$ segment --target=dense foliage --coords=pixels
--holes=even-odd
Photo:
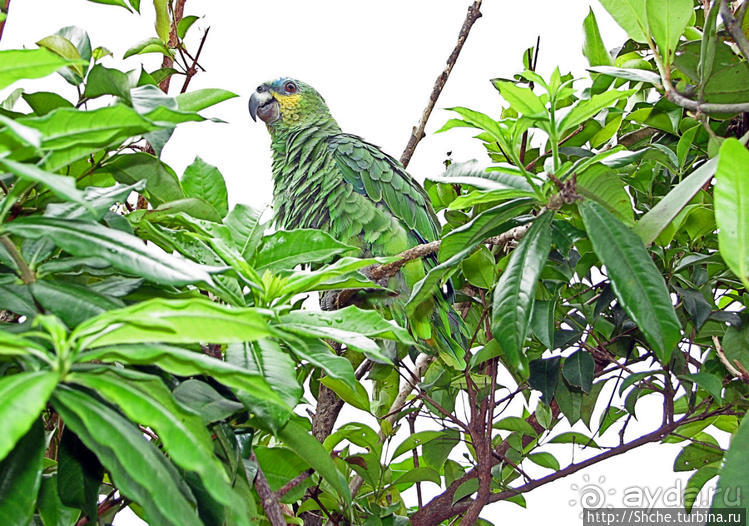
[[[256,211],[240,204],[230,210],[221,171],[197,157],[180,178],[158,155],[178,124],[205,119],[198,112],[235,95],[218,88],[168,95],[166,79],[196,74],[179,50],[196,17],[177,15],[168,1],[155,0],[157,36],[125,54],[163,53],[167,67],[126,72],[101,65],[109,51],[93,46],[84,30],[69,26],[38,42],[38,49],[0,50],[0,89],[57,72],[78,89],[78,101],[50,92],[13,91],[0,108],[0,304],[3,322],[0,338],[0,523],[65,525],[107,522],[126,506],[153,525],[322,523],[435,525],[461,516],[471,525],[488,503],[507,499],[524,506],[523,493],[583,468],[581,464],[562,465],[544,446],[551,443],[598,449],[587,465],[656,441],[684,444],[673,469],[692,472],[683,503],[688,510],[702,485],[720,476],[715,505],[747,506],[749,427],[744,417],[749,393],[749,151],[749,71],[743,2],[734,15],[728,3],[685,0],[601,0],[631,39],[611,54],[604,45],[592,11],[583,23],[590,78],[577,80],[557,70],[547,79],[534,72],[534,49],[524,55],[524,71],[511,79],[493,79],[504,108],[498,118],[461,106],[443,128],[477,128],[492,164],[454,162],[424,185],[445,223],[435,265],[411,293],[409,314],[449,279],[457,291],[455,304],[470,332],[464,363],[438,355],[380,313],[352,306],[321,312],[303,301],[313,292],[376,288],[364,275],[400,258],[368,259],[322,231],[272,231]],[[662,424],[643,436],[627,429],[643,396],[663,399]],[[376,418],[333,427],[342,403]],[[530,463],[550,469],[547,478],[529,480],[521,467]],[[714,431],[733,433],[730,449],[722,450]],[[440,489],[427,503],[421,490],[428,483]],[[140,2],[104,1],[136,11]],[[316,409],[307,416],[301,408],[310,400]],[[569,431],[580,420],[590,432]]]

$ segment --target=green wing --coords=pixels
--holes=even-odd
[[[399,219],[415,237],[417,242],[428,242],[438,239],[440,232],[440,226],[432,207],[428,196],[421,186],[405,171],[400,163],[383,152],[377,147],[356,136],[347,134],[338,134],[331,137],[328,144],[336,163],[346,182],[352,185],[355,191],[366,196],[374,202],[386,208],[391,214]]]

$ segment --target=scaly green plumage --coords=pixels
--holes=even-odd
[[[313,228],[325,230],[338,239],[361,248],[363,256],[381,256],[394,255],[418,244],[435,240],[439,237],[440,227],[425,191],[403,168],[399,162],[357,136],[343,133],[331,115],[322,97],[311,87],[301,82],[285,78],[261,86],[251,101],[251,112],[270,115],[266,121],[272,138],[274,194],[273,204],[275,224],[281,228]],[[407,264],[389,286],[407,295],[400,300],[401,306],[414,284],[426,274],[425,261],[417,260]],[[431,338],[431,324],[427,318],[412,327],[417,336],[426,339]]]

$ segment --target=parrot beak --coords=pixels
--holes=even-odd
[[[252,118],[255,122],[258,117],[267,124],[271,124],[280,118],[280,106],[277,100],[271,94],[269,88],[265,85],[260,85],[250,98],[249,103],[249,111]]]

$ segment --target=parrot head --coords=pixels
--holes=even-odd
[[[249,101],[249,111],[253,120],[259,118],[266,123],[271,133],[288,129],[305,127],[319,121],[322,118],[330,118],[330,113],[324,100],[315,89],[304,83],[294,79],[283,77],[271,82],[262,83],[252,95]]]

